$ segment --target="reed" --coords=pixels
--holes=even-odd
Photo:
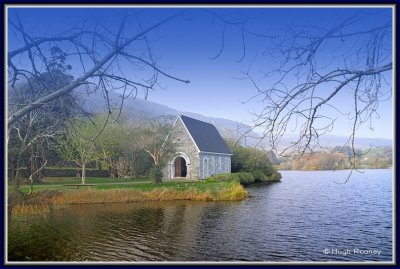
[[[64,204],[77,204],[100,203],[121,203],[132,202],[155,201],[191,200],[202,201],[208,201],[223,200],[229,199],[229,195],[224,194],[232,192],[230,187],[227,189],[222,189],[216,192],[215,194],[209,191],[202,191],[192,188],[185,190],[178,190],[167,188],[159,188],[148,191],[144,191],[128,189],[98,190],[95,189],[91,190],[71,191],[67,191],[53,197],[50,202],[57,205]],[[238,200],[239,196],[231,196],[232,200]],[[224,199],[220,198],[224,196]]]
[[[224,201],[237,201],[246,199],[248,196],[248,194],[244,187],[240,184],[238,183],[234,183],[228,188],[222,189],[221,191],[217,193],[217,199],[215,200]]]
[[[16,205],[11,208],[11,216],[12,218],[16,218],[33,215],[45,215],[49,213],[50,213],[50,205],[41,203],[39,204],[28,204]]]
[[[49,213],[51,208],[55,209],[65,207],[72,204],[87,204],[110,203],[125,203],[132,202],[155,201],[193,200],[198,201],[237,201],[247,198],[247,191],[237,182],[233,182],[216,189],[205,188],[201,189],[194,187],[190,187],[186,189],[181,189],[162,187],[150,190],[128,189],[95,189],[73,190],[66,190],[62,191],[56,190],[47,190],[35,192],[28,196],[25,196],[24,202],[11,208],[11,212],[12,216],[31,215],[44,215]]]

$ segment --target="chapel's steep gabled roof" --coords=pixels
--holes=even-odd
[[[229,150],[220,134],[214,125],[182,115],[180,115],[181,120],[190,134],[198,148],[202,152],[206,152],[227,154],[231,154],[230,150]]]

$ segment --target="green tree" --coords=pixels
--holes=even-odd
[[[142,124],[140,132],[135,140],[138,148],[146,152],[152,158],[153,162],[153,166],[151,171],[150,176],[154,183],[158,183],[162,178],[162,169],[166,164],[168,157],[175,152],[175,147],[173,143],[170,139],[166,139],[172,127],[172,121],[170,117],[161,117],[146,121]]]
[[[70,125],[67,132],[59,139],[58,144],[58,152],[60,156],[66,160],[74,162],[81,167],[81,176],[82,184],[85,184],[86,172],[86,165],[91,162],[99,159],[100,157],[94,140],[99,133],[99,130],[96,125],[89,121],[84,121],[74,120]]]
[[[140,175],[144,175],[149,171],[152,166],[153,162],[153,158],[149,154],[143,150],[141,145],[137,141],[138,137],[140,136],[142,131],[139,127],[134,124],[130,123],[126,123],[123,127],[124,136],[121,142],[122,154],[122,161],[128,164],[129,170],[129,174],[134,178]]]
[[[158,144],[165,132],[163,131],[159,132],[161,128],[154,128],[154,123],[139,124],[135,122],[129,122],[123,115],[118,118],[118,122],[114,119],[108,120],[107,125],[103,129],[101,133],[96,139],[96,145],[99,153],[101,166],[106,168],[112,178],[129,176],[136,177],[144,174],[152,167],[153,158],[149,153],[145,151],[146,147],[154,156],[161,155],[163,151],[157,152]],[[97,115],[93,120],[97,126],[103,125],[107,119],[107,115]],[[144,148],[144,143],[149,143],[141,136],[147,136],[146,140],[149,140],[149,134],[154,140],[154,148],[148,145]],[[160,134],[160,138],[154,138],[153,129]]]
[[[124,127],[125,123],[121,117],[117,122],[106,114],[95,116],[92,120],[95,125],[103,128],[98,136],[97,135],[96,142],[97,149],[99,156],[99,160],[103,168],[107,169],[110,176],[114,178],[117,177],[121,177],[125,176],[125,170],[121,164],[121,159],[123,152],[122,146],[122,142],[126,135]]]
[[[251,173],[254,177],[256,181],[275,181],[280,179],[282,177],[280,175],[273,166],[270,160],[271,153],[252,147],[245,147],[237,144],[228,139],[227,144],[233,154],[231,164],[231,168],[232,172],[247,172]]]

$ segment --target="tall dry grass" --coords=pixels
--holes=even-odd
[[[22,205],[17,205],[12,208],[12,215],[35,214],[46,214],[50,212],[50,206],[58,208],[71,204],[115,203],[139,202],[148,201],[163,201],[184,200],[207,201],[237,201],[247,198],[247,191],[240,184],[235,182],[226,187],[213,192],[209,190],[203,191],[194,188],[190,188],[184,191],[167,188],[159,188],[148,191],[144,191],[129,189],[118,189],[102,190],[94,189],[78,190],[52,191],[48,190],[34,193],[27,197]]]
[[[238,183],[234,183],[228,188],[222,189],[221,191],[217,193],[217,196],[215,200],[224,201],[236,201],[243,200],[248,197],[248,194],[244,187],[240,184]]]
[[[11,216],[12,218],[28,216],[29,215],[46,215],[51,212],[50,211],[50,205],[41,203],[39,204],[26,204],[16,205],[11,208]]]

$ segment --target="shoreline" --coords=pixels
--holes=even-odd
[[[203,201],[240,201],[248,198],[248,194],[245,188],[240,183],[232,182],[217,190],[213,190],[209,188],[201,190],[191,187],[186,189],[180,190],[176,188],[168,188],[162,187],[150,190],[126,189],[95,189],[73,190],[45,190],[37,191],[29,195],[24,195],[22,203],[16,204],[9,209],[12,217],[32,215],[44,215],[50,212],[50,208],[63,208],[70,205],[79,204],[97,204],[141,202],[156,201],[160,202],[165,201],[178,201],[182,200]]]

